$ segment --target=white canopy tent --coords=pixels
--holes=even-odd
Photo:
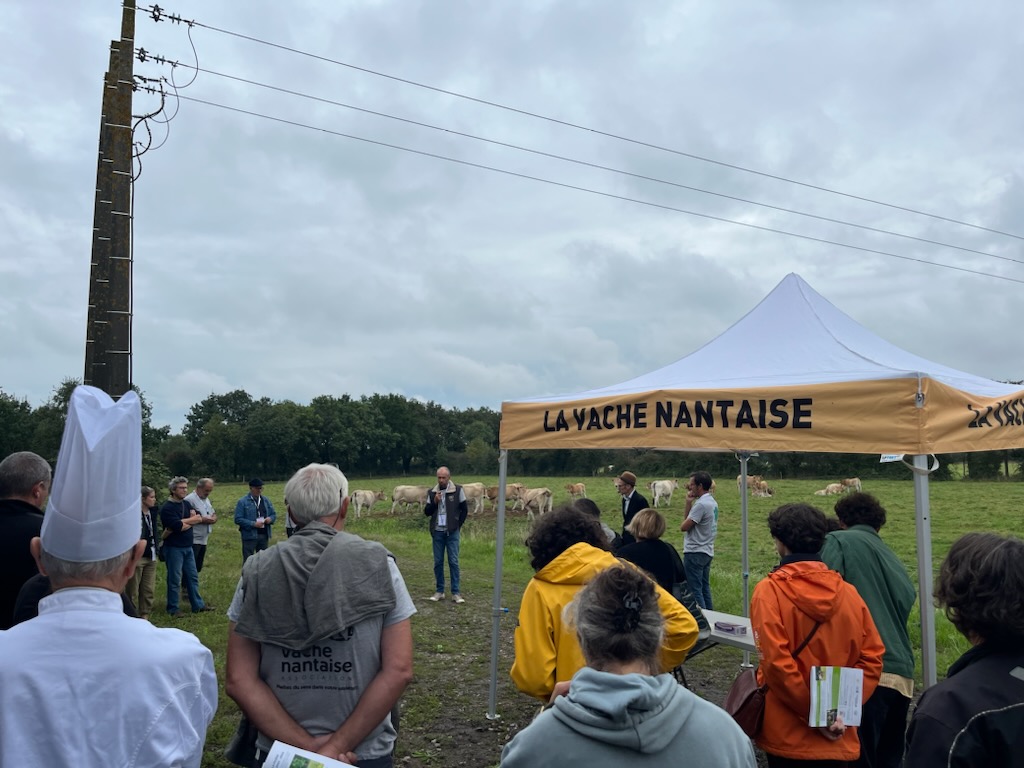
[[[495,708],[508,450],[566,448],[650,448],[693,451],[729,451],[738,454],[745,480],[747,457],[754,452],[782,451],[910,454],[913,458],[923,674],[926,687],[936,683],[934,613],[932,609],[932,577],[927,458],[929,454],[1024,447],[1024,390],[934,363],[895,346],[866,329],[818,294],[800,276],[791,273],[754,309],[719,336],[677,362],[619,384],[578,393],[503,403],[500,448],[497,562],[495,570],[490,715]],[[742,496],[744,612],[748,602],[747,500]]]

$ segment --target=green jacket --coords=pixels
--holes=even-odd
[[[866,604],[884,643],[883,672],[910,678],[914,678],[914,658],[907,628],[909,615],[916,598],[916,591],[902,563],[870,525],[856,525],[848,529],[831,532],[826,537],[821,557],[828,567],[839,572],[847,582],[855,587]]]

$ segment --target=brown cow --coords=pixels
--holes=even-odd
[[[575,499],[578,498],[587,498],[586,493],[586,488],[585,484],[581,482],[575,483],[568,483],[565,487],[571,498]]]

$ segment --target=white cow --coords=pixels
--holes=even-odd
[[[386,495],[384,491],[356,490],[350,496],[350,502],[355,509],[357,518],[359,518],[364,507],[369,512],[377,501],[381,501],[386,499]]]
[[[482,512],[486,495],[486,489],[484,484],[480,482],[466,483],[461,486],[463,490],[467,503],[472,502],[469,511],[473,513]]]
[[[534,515],[533,508],[537,507],[537,514],[543,514],[551,511],[553,504],[553,497],[550,489],[546,488],[526,489],[522,497],[522,499],[529,520],[534,520]]]
[[[430,489],[425,486],[400,485],[393,488],[392,497],[393,502],[391,512],[393,514],[398,504],[406,505],[410,504],[415,505],[425,506],[427,502],[427,496]]]
[[[653,502],[655,509],[659,506],[661,499],[665,500],[666,506],[670,506],[673,493],[678,487],[678,480],[672,479],[670,480],[659,480],[649,483],[648,488],[653,492]]]
[[[823,489],[814,492],[816,496],[840,495],[844,490],[842,483],[830,483]]]

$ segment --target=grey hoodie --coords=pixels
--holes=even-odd
[[[700,766],[704,768],[755,768],[756,763],[751,743],[727,713],[680,686],[671,675],[613,674],[584,667],[572,678],[569,694],[558,698],[552,708],[544,712],[504,747],[500,764],[505,768],[564,768],[568,765],[584,765],[590,768],[633,766]]]

